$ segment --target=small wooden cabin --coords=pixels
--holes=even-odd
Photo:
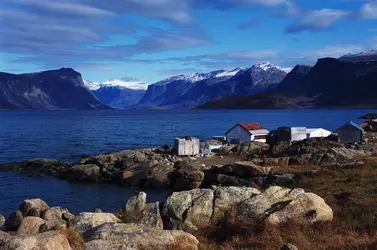
[[[269,131],[267,130],[259,124],[257,123],[239,123],[234,126],[229,130],[226,133],[226,138],[228,143],[233,144],[237,144],[244,143],[252,141],[266,142],[267,134],[268,136]]]

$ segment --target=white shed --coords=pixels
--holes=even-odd
[[[179,156],[189,156],[198,155],[200,152],[200,141],[198,138],[192,137],[176,137],[174,141],[174,147],[176,151]]]
[[[364,129],[357,124],[353,122],[349,122],[337,129],[339,142],[340,141],[343,142],[347,142],[351,143],[356,142],[360,142],[362,139],[365,132]]]
[[[252,141],[266,142],[267,134],[268,136],[269,131],[262,127],[260,124],[256,123],[239,123],[226,132],[226,138],[228,143],[233,144],[237,144],[244,143]]]
[[[333,133],[330,131],[326,130],[322,128],[307,128],[306,132],[307,134],[307,138],[325,138],[331,135]]]

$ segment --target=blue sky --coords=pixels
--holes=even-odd
[[[377,47],[377,0],[205,0],[28,0],[2,0],[0,4],[0,71],[15,73],[31,72],[64,67],[71,67],[82,73],[84,79],[101,82],[113,78],[137,79],[151,83],[173,75],[249,66],[261,61],[268,61],[281,66],[292,67],[298,64],[314,64],[319,57],[338,57],[347,53],[354,53]]]

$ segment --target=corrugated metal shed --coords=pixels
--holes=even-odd
[[[178,155],[181,156],[187,156],[198,155],[200,152],[200,141],[199,139],[194,137],[187,136],[185,137],[176,137],[174,140],[174,147],[177,152]]]
[[[337,129],[339,142],[340,141],[343,142],[347,142],[351,143],[356,142],[360,142],[362,139],[365,132],[364,129],[357,124],[351,121],[343,125],[339,128]]]

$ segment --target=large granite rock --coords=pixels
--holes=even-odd
[[[69,224],[69,228],[73,228],[74,229],[81,234],[83,234],[87,231],[96,227],[102,225],[106,223],[112,223],[121,222],[121,220],[114,215],[110,213],[81,213],[73,219]]]
[[[71,248],[71,246],[66,236],[55,231],[52,231],[34,235],[21,235],[13,236],[0,231],[0,249],[5,250],[76,250]]]
[[[29,217],[25,217],[22,222],[17,231],[17,234],[23,235],[32,234],[36,234],[46,231],[46,221],[40,218],[31,216],[27,216]]]
[[[272,173],[273,168],[271,167],[265,167],[259,166],[253,163],[253,162],[244,161],[240,161],[238,162],[226,165],[220,168],[216,167],[212,169],[212,171],[217,173],[222,174],[244,178],[250,177],[261,176],[266,176]]]
[[[44,211],[49,208],[48,204],[44,201],[38,198],[34,199],[26,200],[25,199],[21,205],[20,205],[19,209],[23,216],[25,217],[29,215],[35,216],[36,214],[34,213],[38,213],[39,215]],[[32,211],[32,214],[29,214],[30,211]]]
[[[72,220],[74,219],[74,215],[70,213],[67,209],[59,207],[51,207],[43,212],[41,215],[41,218],[46,221],[46,230],[54,230],[58,229],[67,228],[67,224]]]
[[[194,232],[200,228],[203,228],[210,224],[211,219],[213,210],[214,198],[214,191],[209,189],[195,189],[193,190],[173,193],[166,201],[163,208],[163,214],[164,224],[166,229],[172,229],[183,230],[189,232]]]
[[[166,229],[176,229],[191,232],[201,229],[225,219],[228,214],[233,213],[239,221],[246,220],[266,220],[272,223],[279,223],[292,220],[301,223],[310,224],[319,221],[331,221],[333,218],[333,212],[323,199],[316,195],[311,193],[306,193],[301,189],[285,189],[277,186],[273,186],[262,192],[253,188],[239,187],[220,187],[215,190],[201,189],[173,193],[164,204],[163,213],[164,224]]]
[[[98,227],[92,230],[85,235],[86,242],[86,250],[109,250],[154,249],[181,249],[194,250],[198,249],[198,240],[191,234],[180,231],[168,231],[145,226],[146,225],[134,224],[129,224],[109,223]]]
[[[138,223],[152,227],[163,229],[163,223],[160,212],[159,202],[147,204],[146,201],[147,194],[141,191],[138,195],[131,198],[127,201],[126,205],[122,208],[118,214],[119,218],[121,218],[123,222],[130,223]]]

